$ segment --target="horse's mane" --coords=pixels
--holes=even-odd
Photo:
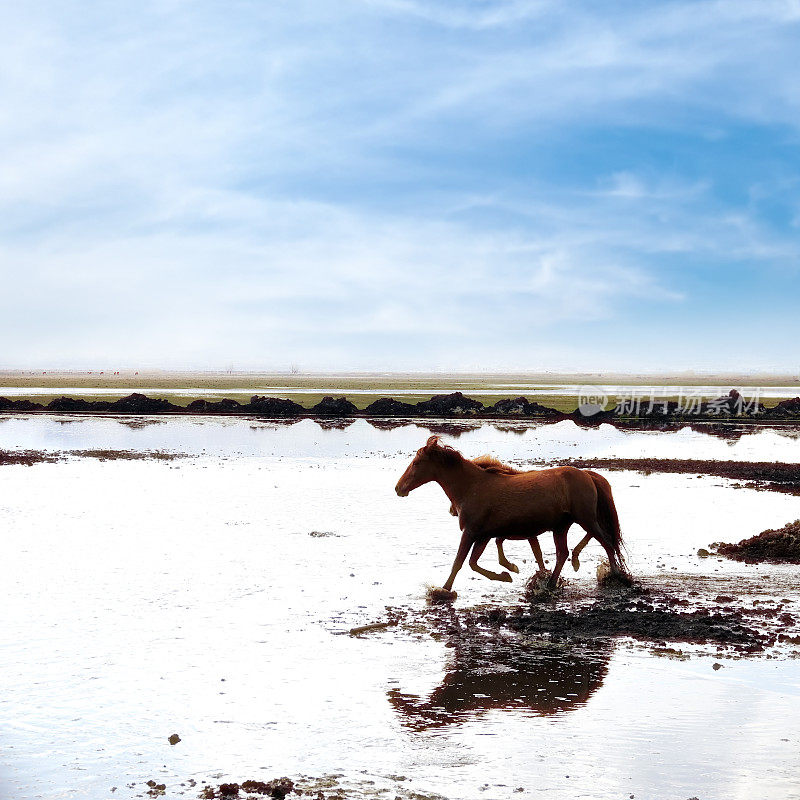
[[[451,466],[459,463],[465,460],[461,453],[454,448],[448,445],[442,444],[438,435],[432,435],[427,441],[423,449],[429,458],[442,464]]]
[[[427,440],[424,450],[428,457],[446,465],[454,465],[465,460],[464,456],[456,449],[446,444],[442,444],[438,435],[433,435]],[[511,475],[520,473],[520,471],[502,462],[490,455],[486,454],[471,460],[472,463],[489,473]]]
[[[472,459],[472,463],[481,468],[486,472],[498,474],[519,474],[520,471],[502,462],[490,455],[486,454]]]

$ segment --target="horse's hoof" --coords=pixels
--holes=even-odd
[[[457,593],[454,591],[441,588],[430,587],[427,592],[427,599],[430,604],[448,604],[454,602],[457,598]]]
[[[571,562],[573,568],[575,572],[579,571],[580,566],[580,562],[577,558],[573,558]]]
[[[511,575],[507,572],[503,572],[500,576],[499,579],[500,581],[505,582],[511,583],[513,579],[512,579]]]
[[[515,573],[519,573],[519,569],[517,565],[512,563],[513,564],[509,564],[508,568],[511,572]]]

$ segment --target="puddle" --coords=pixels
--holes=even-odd
[[[0,464],[0,519],[4,572],[0,595],[3,607],[0,796],[18,798],[147,797],[149,779],[171,796],[198,797],[202,786],[288,776],[333,797],[519,798],[800,797],[800,675],[796,623],[800,613],[800,583],[796,565],[746,564],[696,554],[713,541],[736,541],[800,517],[800,496],[734,488],[726,477],[608,471],[628,546],[628,562],[654,608],[677,614],[710,613],[767,637],[758,653],[744,652],[733,642],[636,635],[631,629],[576,634],[568,616],[603,601],[594,576],[603,551],[590,544],[559,598],[532,611],[521,599],[525,580],[536,568],[526,543],[507,542],[506,552],[521,568],[513,584],[492,583],[464,568],[456,580],[456,606],[431,608],[425,603],[426,584],[442,584],[455,552],[459,532],[440,488],[428,485],[400,500],[393,485],[432,426],[379,427],[364,420],[325,430],[309,419],[289,424],[221,419],[174,419],[134,428],[110,417],[63,425],[45,417],[17,416],[0,423],[0,451],[181,453],[181,459],[67,457],[54,463]],[[519,464],[550,458],[680,458],[799,462],[800,443],[788,430],[756,430],[730,442],[687,429],[669,433],[579,428],[569,424],[454,425],[451,442],[470,457],[488,452]],[[350,629],[391,620],[398,623],[349,636]],[[552,538],[540,538],[547,561],[553,562]],[[481,561],[493,569],[491,547]]]

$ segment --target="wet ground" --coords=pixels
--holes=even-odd
[[[0,796],[12,798],[196,796],[231,785],[288,776],[310,797],[476,797],[661,798],[800,797],[800,576],[797,565],[750,564],[697,555],[713,541],[735,542],[800,517],[800,496],[738,487],[742,481],[703,472],[609,471],[637,585],[620,591],[597,586],[600,547],[585,549],[581,568],[552,599],[528,604],[523,586],[534,565],[524,543],[507,543],[506,552],[521,568],[514,584],[492,583],[466,569],[457,578],[454,606],[428,606],[425,590],[446,578],[459,534],[441,489],[426,485],[401,501],[392,491],[397,477],[434,426],[470,457],[489,452],[520,465],[567,459],[687,459],[735,464],[800,461],[800,442],[791,427],[713,437],[687,428],[670,433],[538,424],[434,423],[380,428],[363,420],[327,429],[310,420],[287,424],[228,419],[117,420],[18,416],[0,419],[0,517],[4,577],[0,587],[4,692],[0,698]],[[553,544],[542,536],[544,554],[552,564]]]

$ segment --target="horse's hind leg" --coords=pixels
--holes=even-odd
[[[501,566],[509,570],[510,572],[519,573],[519,569],[516,564],[508,561],[503,550],[503,545],[504,541],[502,538],[498,538],[496,542],[498,553],[498,561]]]
[[[601,544],[605,551],[608,559],[611,572],[618,575],[625,575],[624,571],[620,566],[618,562],[617,555],[612,546],[607,543],[603,530],[600,526],[599,522],[593,521],[584,526],[590,536],[596,539]]]
[[[544,562],[541,548],[538,541],[538,537],[535,536],[528,539],[531,548],[537,563],[538,571],[545,571],[546,567]]]
[[[578,571],[580,566],[579,555],[593,537],[592,534],[587,533],[579,543],[572,551],[571,561],[574,571]]]
[[[469,563],[472,569],[490,579],[505,582],[511,582],[512,578],[508,572],[498,573],[492,572],[483,568],[478,565],[478,561],[488,543],[488,540],[479,541],[474,544]]]

